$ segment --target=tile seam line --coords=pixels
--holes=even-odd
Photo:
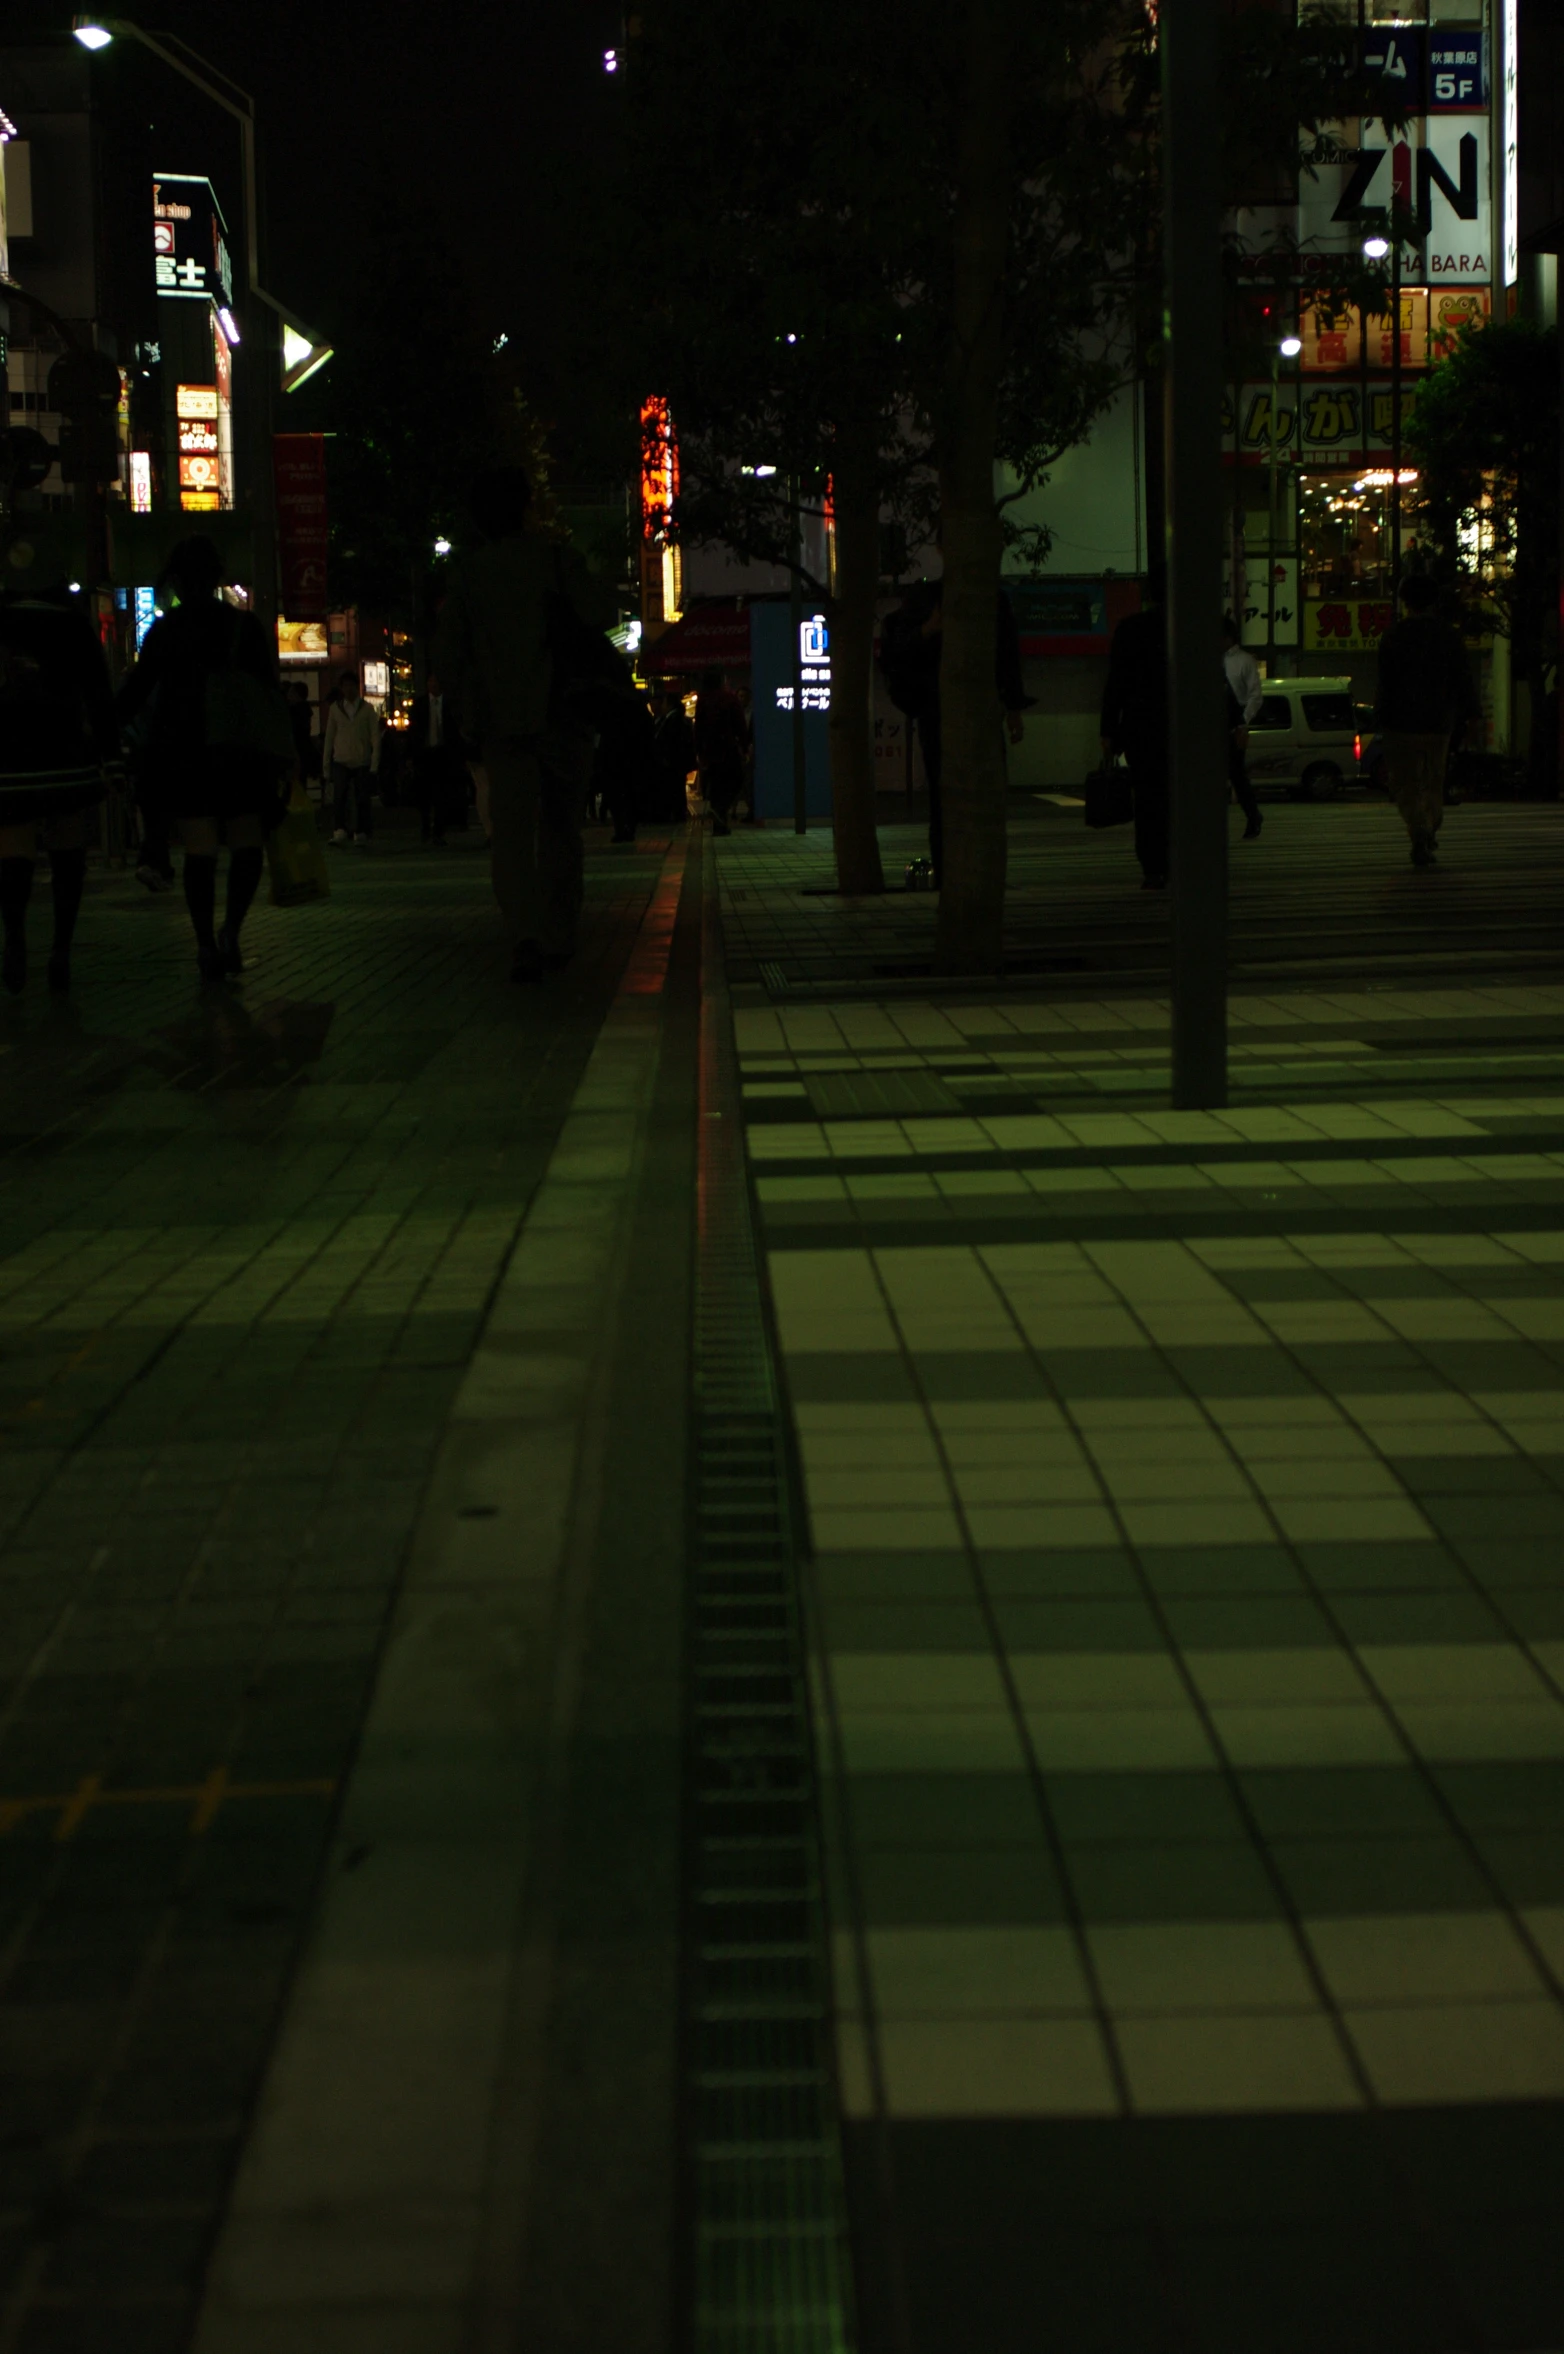
[[[577,1436],[567,1543],[550,1623],[551,1697],[537,1784],[538,1823],[517,1896],[518,1944],[511,1964],[497,2074],[499,2085],[489,2111],[489,2166],[481,2206],[473,2293],[460,2338],[461,2354],[509,2354],[530,2265],[532,2232],[529,2210],[536,2185],[546,2088],[542,2062],[557,1963],[561,1873],[572,1778],[571,1747],[582,1689],[589,1610],[595,1586],[595,1548],[612,1435],[607,1416],[614,1374],[613,1344],[624,1309],[635,1196],[645,1164],[648,1121],[666,1040],[664,983],[674,935],[659,920],[682,895],[689,875],[688,837],[670,846],[645,905],[596,1043],[578,1082],[576,1097],[592,1092],[600,1052],[606,1063],[633,1046],[647,1070],[634,1107],[635,1141],[632,1167],[621,1185],[613,1248],[612,1313],[598,1323],[606,1344],[598,1346]],[[639,971],[646,955],[663,960],[652,1025],[646,1021]],[[495,1285],[494,1298],[551,1180],[545,1172]],[[567,1112],[555,1150],[565,1141],[572,1114]]]

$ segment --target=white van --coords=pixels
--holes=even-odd
[[[1361,747],[1350,679],[1343,677],[1266,679],[1261,709],[1250,726],[1246,758],[1251,780],[1258,787],[1279,785],[1290,799],[1335,798],[1347,783],[1359,781]]]

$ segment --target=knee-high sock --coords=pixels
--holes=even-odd
[[[184,894],[199,949],[210,950],[214,945],[213,934],[217,864],[216,855],[193,855],[187,851],[182,872]]]
[[[83,893],[87,854],[84,848],[50,851],[54,930],[53,954],[68,958]]]
[[[229,855],[225,919],[225,928],[232,939],[237,941],[244,920],[258,889],[264,862],[264,852],[258,847],[233,849]]]
[[[33,883],[34,860],[30,857],[0,859],[0,919],[6,940],[23,940],[25,936],[25,915]]]

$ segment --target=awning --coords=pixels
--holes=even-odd
[[[644,675],[694,674],[714,664],[726,669],[749,669],[751,661],[749,608],[725,603],[695,607],[655,639],[644,639],[639,652],[639,666]]]

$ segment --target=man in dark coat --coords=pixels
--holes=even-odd
[[[1436,863],[1437,839],[1443,816],[1445,772],[1452,743],[1480,711],[1461,632],[1437,614],[1437,588],[1428,578],[1413,574],[1400,583],[1404,617],[1392,625],[1380,642],[1375,723],[1383,735],[1388,786],[1409,833],[1412,865],[1424,869]]]
[[[1160,576],[1149,576],[1143,608],[1121,620],[1114,631],[1100,717],[1101,746],[1106,759],[1122,753],[1129,770],[1133,805],[1135,850],[1143,871],[1142,889],[1161,889],[1167,884],[1170,861],[1169,776],[1167,754],[1167,681],[1165,591]]]
[[[437,673],[430,671],[425,692],[414,699],[410,715],[409,738],[413,769],[413,797],[419,812],[421,841],[439,846],[444,844],[446,827],[464,818],[466,791],[465,755],[454,709],[442,689]]]

